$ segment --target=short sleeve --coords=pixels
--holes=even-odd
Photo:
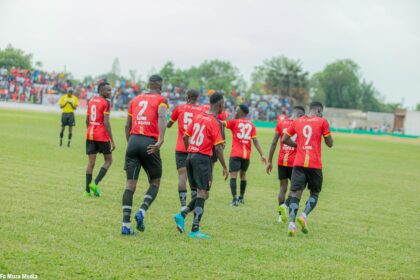
[[[281,135],[282,133],[282,127],[280,122],[278,122],[275,128],[275,132]]]
[[[177,121],[179,114],[179,106],[177,106],[173,111],[171,114],[170,119],[170,121],[174,122]]]
[[[331,135],[330,128],[328,122],[324,119],[323,118],[322,129],[322,135],[325,137],[327,137]]]
[[[167,103],[166,97],[161,96],[163,97],[162,98],[159,104],[159,108],[161,106],[165,106],[168,110],[169,105],[168,107],[168,101]]]
[[[286,134],[290,135],[288,136],[292,136],[296,133],[295,126],[295,122],[292,122],[292,123],[288,129],[286,130]]]
[[[58,105],[63,106],[65,102],[64,101],[64,95],[60,98],[59,103],[60,104]]]
[[[189,136],[189,138],[192,134],[192,133],[194,122],[191,122],[189,126],[188,125],[186,132],[185,130],[185,135]]]
[[[213,145],[217,145],[223,143],[225,143],[224,142],[220,127],[217,121],[214,124],[214,128],[212,130]]]
[[[108,114],[108,115],[110,114],[111,106],[110,102],[107,100],[105,100],[105,105],[104,114]]]
[[[257,137],[256,128],[254,124],[250,124],[252,125],[251,136],[251,138],[256,138]]]
[[[132,116],[133,112],[133,108],[132,110],[133,104],[133,100],[135,99],[131,100],[128,108],[128,116]]]
[[[233,119],[226,122],[226,128],[231,129],[233,128],[235,124],[235,120]]]

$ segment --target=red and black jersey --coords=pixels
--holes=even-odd
[[[102,96],[92,97],[88,104],[87,111],[88,125],[86,139],[94,141],[109,142],[110,138],[106,130],[104,123],[104,115],[110,115],[111,106],[110,102]]]
[[[164,106],[168,107],[167,102],[165,97],[160,95],[156,93],[147,93],[136,96],[130,103],[128,110],[128,115],[132,117],[132,125],[131,129],[130,134],[139,134],[154,137],[157,141],[159,137],[158,120],[158,110],[160,106]]]

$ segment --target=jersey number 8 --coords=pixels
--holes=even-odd
[[[96,112],[96,105],[94,105],[91,107],[90,114],[90,120],[93,122],[97,121],[96,120],[97,115]]]

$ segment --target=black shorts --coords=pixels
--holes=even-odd
[[[188,154],[187,161],[187,169],[188,179],[191,189],[199,189],[210,190],[212,178],[212,162],[211,157],[197,153]]]
[[[61,121],[61,125],[62,127],[67,126],[75,126],[75,119],[73,111],[72,113],[62,113]]]
[[[230,157],[229,164],[229,172],[233,172],[242,171],[246,172],[248,169],[250,162],[249,160],[238,157]]]
[[[137,180],[139,176],[140,169],[143,167],[148,176],[149,180],[161,178],[162,174],[162,164],[160,155],[159,151],[153,154],[147,154],[147,148],[148,146],[156,143],[157,141],[154,137],[150,137],[142,135],[132,134],[129,139],[126,152],[125,163],[125,167],[124,167],[128,181],[130,179]]]
[[[183,152],[176,152],[175,156],[176,164],[176,168],[178,169],[187,167],[186,166],[186,162],[188,154],[189,153]]]
[[[110,142],[86,140],[86,153],[87,155],[100,153],[105,154],[112,154]]]
[[[279,180],[287,179],[291,180],[292,176],[293,167],[280,166],[279,164],[278,169],[278,176]]]
[[[323,179],[322,169],[307,168],[296,166],[293,169],[291,181],[291,191],[300,191],[305,189],[306,185],[308,185],[308,189],[314,192],[321,192]]]

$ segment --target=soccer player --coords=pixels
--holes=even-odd
[[[92,192],[95,196],[99,197],[101,193],[98,186],[99,182],[103,179],[112,163],[112,152],[115,148],[115,146],[110,123],[110,115],[111,103],[107,100],[111,95],[111,86],[107,82],[103,82],[98,85],[98,90],[99,96],[92,98],[88,103],[86,123],[87,127],[86,144],[86,153],[88,156],[88,163],[86,171],[86,189],[84,195],[87,196],[92,196]],[[92,181],[92,175],[96,160],[97,153],[102,153],[104,157],[104,163],[93,183]]]
[[[309,116],[304,116],[295,120],[292,124],[286,131],[282,139],[282,142],[297,149],[291,180],[289,219],[288,236],[295,236],[296,232],[296,228],[295,223],[301,197],[303,191],[307,184],[310,191],[310,195],[307,201],[304,211],[298,219],[299,224],[303,233],[308,233],[307,216],[316,206],[322,187],[323,176],[322,172],[321,149],[321,141],[323,136],[327,146],[331,148],[333,145],[333,141],[328,122],[322,118],[323,108],[322,103],[314,101],[310,105]],[[290,138],[295,134],[297,134],[296,143]]]
[[[126,126],[126,138],[128,142],[125,161],[125,167],[127,179],[126,186],[122,200],[123,216],[122,235],[133,235],[136,233],[132,230],[130,220],[133,201],[133,195],[136,189],[140,169],[143,168],[148,177],[149,187],[144,197],[140,210],[136,213],[135,217],[137,224],[137,229],[142,232],[145,230],[144,219],[146,213],[157,196],[160,184],[160,179],[162,175],[162,163],[159,150],[163,143],[166,129],[167,121],[166,117],[168,105],[165,97],[161,96],[163,79],[158,75],[152,75],[149,79],[149,92],[136,96],[129,104]]]
[[[279,213],[279,217],[278,221],[285,223],[287,219],[287,210],[289,205],[290,197],[285,201],[288,186],[288,182],[291,178],[294,160],[296,153],[296,149],[287,145],[280,141],[280,148],[278,156],[278,177],[280,181],[280,190],[278,195]],[[272,162],[275,150],[276,150],[278,140],[281,139],[286,131],[291,125],[294,119],[301,117],[305,114],[305,109],[301,106],[294,106],[291,119],[287,118],[277,123],[272,143],[270,148],[268,162],[266,170],[269,175],[272,170]],[[296,140],[296,136],[292,136],[292,140]]]
[[[198,105],[199,92],[195,89],[191,89],[187,91],[187,104],[178,106],[175,109],[172,113],[169,121],[166,128],[172,127],[175,122],[178,121],[178,138],[177,140],[175,157],[176,163],[176,167],[178,171],[178,187],[179,197],[181,205],[181,211],[185,209],[186,205],[187,189],[187,175],[186,160],[188,154],[184,144],[183,138],[186,130],[193,119],[196,115],[202,113],[206,111],[205,107]],[[197,189],[191,189],[191,198],[193,199],[196,195]]]
[[[224,141],[221,134],[219,122],[217,121],[216,116],[223,111],[224,105],[223,95],[219,93],[214,93],[210,98],[210,110],[206,113],[197,115],[188,127],[184,137],[184,142],[188,152],[187,163],[188,178],[190,185],[197,189],[197,197],[191,201],[187,207],[181,212],[176,214],[174,218],[178,229],[181,233],[185,233],[184,220],[189,212],[194,211],[194,217],[191,231],[189,236],[192,238],[202,238],[207,239],[210,237],[199,230],[199,225],[203,215],[205,201],[208,197],[212,181],[212,151],[214,146],[216,155],[222,166],[225,180],[229,177],[223,154],[223,145]]]
[[[226,122],[226,128],[232,131],[232,146],[229,163],[230,181],[230,187],[233,199],[230,205],[233,206],[237,206],[241,203],[244,204],[244,196],[247,184],[246,175],[250,162],[251,150],[252,146],[251,143],[251,139],[260,155],[262,163],[267,164],[267,162],[257,138],[255,125],[245,117],[249,114],[249,108],[245,105],[239,105],[235,114],[235,118]],[[240,195],[238,199],[237,195],[237,181],[238,171],[240,176]]]
[[[60,99],[59,102],[60,107],[62,111],[61,123],[60,140],[60,146],[64,145],[63,144],[63,139],[65,127],[67,126],[69,127],[68,142],[67,146],[70,147],[72,135],[72,127],[75,126],[75,122],[74,111],[77,109],[78,105],[78,99],[77,97],[73,95],[73,91],[74,90],[70,89],[67,94],[63,95]]]

